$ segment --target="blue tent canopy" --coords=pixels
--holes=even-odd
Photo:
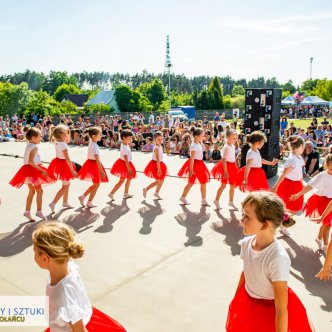
[[[295,104],[295,100],[293,96],[288,96],[280,102],[282,103],[280,104],[285,105],[293,105]]]
[[[330,104],[326,101],[322,99],[317,96],[308,96],[299,104],[302,105],[327,105]]]

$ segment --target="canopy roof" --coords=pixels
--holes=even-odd
[[[330,104],[326,101],[322,99],[317,96],[308,96],[299,104],[302,105],[327,105]]]
[[[294,103],[295,98],[292,96],[288,96],[280,102],[282,103],[280,104],[285,105],[294,105],[295,101]]]

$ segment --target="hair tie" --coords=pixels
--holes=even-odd
[[[283,216],[283,221],[288,221],[289,220],[289,216],[286,212]]]

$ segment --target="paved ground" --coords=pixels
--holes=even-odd
[[[218,213],[212,208],[201,209],[198,186],[194,188],[188,198],[193,203],[185,209],[178,204],[178,198],[185,184],[183,180],[172,177],[168,178],[162,191],[163,200],[158,202],[149,197],[144,202],[141,190],[150,180],[139,174],[132,186],[133,199],[122,201],[122,192],[117,194],[117,201],[113,204],[108,203],[107,194],[117,179],[110,175],[111,183],[101,185],[95,201],[99,206],[91,211],[79,208],[77,197],[87,186],[86,182],[73,181],[70,201],[78,207],[73,210],[59,210],[54,218],[70,224],[78,233],[78,238],[86,244],[86,255],[78,261],[83,279],[93,305],[106,312],[124,325],[129,332],[212,332],[223,331],[227,314],[228,305],[233,296],[241,270],[240,250],[239,241],[243,236],[238,221],[241,212],[228,211],[227,196],[223,196],[222,210]],[[23,162],[20,158],[0,156],[0,193],[3,203],[0,209],[0,295],[43,295],[47,273],[35,266],[31,244],[31,236],[36,224],[27,224],[23,216],[26,189],[15,189],[6,184]],[[314,275],[321,269],[323,258],[316,251],[314,239],[319,227],[299,216],[297,224],[291,229],[292,238],[280,240],[288,251],[292,261],[290,285],[302,300],[314,322],[317,331],[329,331],[332,327],[332,283],[325,283],[315,280]],[[14,154],[22,157],[25,143],[0,143],[0,154]],[[176,156],[165,156],[171,175],[175,175],[184,161]],[[132,153],[137,170],[141,171],[150,159],[150,154]],[[105,167],[109,167],[119,155],[117,151],[102,150],[101,155]],[[86,147],[70,148],[72,159],[80,163],[84,162],[86,155]],[[50,213],[47,205],[53,197],[59,184],[44,188],[45,212]],[[46,143],[40,146],[42,159],[49,162],[53,156],[53,145]],[[212,181],[208,187],[208,200],[212,202],[218,185],[217,181]],[[236,191],[236,199],[238,206],[245,195]],[[40,329],[27,328],[20,331],[40,331]],[[17,331],[7,327],[1,331]]]

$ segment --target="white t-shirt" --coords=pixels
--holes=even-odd
[[[279,242],[275,239],[273,243],[261,251],[257,252],[252,249],[252,242],[255,236],[248,236],[242,240],[241,247],[241,252],[240,256],[243,261],[245,280],[245,286],[246,290],[251,297],[262,299],[274,299],[274,295],[272,282],[279,281],[289,281],[290,265],[290,259],[286,251]]]
[[[332,175],[327,174],[327,171],[323,171],[317,175],[308,182],[309,183],[307,184],[317,190],[315,190],[315,194],[321,196],[325,196],[329,198],[332,198]]]
[[[37,149],[36,153],[35,153],[33,161],[35,165],[36,163],[37,165],[41,163],[41,159],[39,154],[38,152],[38,148],[36,144],[32,143],[28,143],[25,149],[24,156],[24,165],[30,164],[29,163],[29,158],[30,154],[33,149]]]
[[[251,149],[249,149],[246,156],[246,161],[247,163],[249,159],[251,159],[253,160],[251,166],[251,167],[256,168],[261,168],[262,166],[262,159],[259,151],[254,151]]]
[[[55,143],[56,157],[60,159],[65,159],[65,157],[63,152],[64,150],[68,150],[68,147],[66,143],[64,142],[57,142]]]
[[[152,113],[149,117],[149,124],[153,124],[154,122],[154,116]]]
[[[170,117],[169,122],[169,128],[170,128],[174,125],[174,121],[173,117]]]
[[[132,160],[132,155],[131,150],[129,146],[124,144],[121,144],[120,151],[120,159],[125,160],[124,157],[126,155],[127,155],[128,161],[129,162],[133,161]]]
[[[225,158],[227,162],[229,162],[234,163],[236,159],[235,158],[235,146],[232,144],[225,144],[221,151],[222,158]]]
[[[96,160],[95,155],[98,155],[98,157],[100,153],[99,151],[99,147],[96,142],[90,141],[89,144],[88,149],[87,158],[91,160]]]
[[[198,160],[202,160],[203,158],[203,149],[201,144],[199,143],[192,143],[190,147],[190,151],[195,151],[195,159]]]
[[[303,159],[302,156],[296,156],[292,154],[290,154],[288,159],[287,159],[285,163],[284,168],[292,168],[292,171],[285,177],[288,179],[294,181],[298,181],[303,179],[303,168],[305,164]]]
[[[160,147],[156,146],[155,145],[154,150],[155,150],[156,147],[158,149],[159,159],[161,162],[163,159],[163,150],[161,146]],[[156,156],[154,151],[153,151],[152,158],[152,160],[157,161]]]
[[[69,262],[70,273],[55,285],[51,286],[49,280],[46,287],[46,295],[49,296],[49,314],[50,328],[52,332],[66,332],[72,331],[69,325],[70,321],[73,325],[82,319],[84,326],[88,324],[92,315],[92,308],[83,283],[78,271],[78,267],[74,262]]]

